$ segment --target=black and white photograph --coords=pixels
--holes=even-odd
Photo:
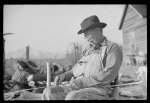
[[[72,100],[147,100],[147,4],[71,4],[4,4],[3,7],[3,101],[17,101],[38,100],[42,101],[49,100],[61,100],[65,101]]]

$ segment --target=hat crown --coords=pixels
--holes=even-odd
[[[94,16],[91,16],[83,20],[83,22],[81,24],[81,28],[84,29],[94,24],[100,23],[100,22],[97,16],[96,15],[92,15]]]
[[[88,17],[82,21],[83,22],[79,25],[81,25],[81,30],[77,33],[79,34],[83,33],[85,31],[93,28],[98,27],[104,28],[107,24],[99,21],[98,17],[95,15],[91,15],[93,16]]]

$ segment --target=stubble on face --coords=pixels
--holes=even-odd
[[[98,28],[93,28],[95,29],[91,29],[87,31],[85,31],[84,35],[86,40],[88,41],[90,45],[95,46],[96,46],[99,41],[102,34],[101,30]]]

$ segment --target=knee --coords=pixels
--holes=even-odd
[[[55,86],[57,87],[48,87],[43,90],[43,94],[53,94],[65,91],[62,89],[62,88],[58,86],[59,87]]]
[[[65,99],[66,100],[77,100],[77,99],[79,96],[79,91],[72,91],[68,93]]]
[[[52,88],[51,87],[47,87],[43,90],[43,94],[50,94],[52,90]]]
[[[43,90],[42,100],[54,100],[53,96],[52,95],[52,91],[51,93],[52,89],[51,87],[48,87]]]

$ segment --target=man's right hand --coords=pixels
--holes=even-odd
[[[65,75],[59,75],[58,77],[57,75],[54,81],[54,86],[57,86],[58,85],[65,80]]]
[[[58,84],[59,76],[56,76],[54,82],[54,86],[57,86]]]
[[[67,71],[69,72],[66,72],[62,74],[55,77],[54,84],[55,86],[60,84],[62,82],[66,81],[70,81],[70,80],[73,75],[72,71]]]

